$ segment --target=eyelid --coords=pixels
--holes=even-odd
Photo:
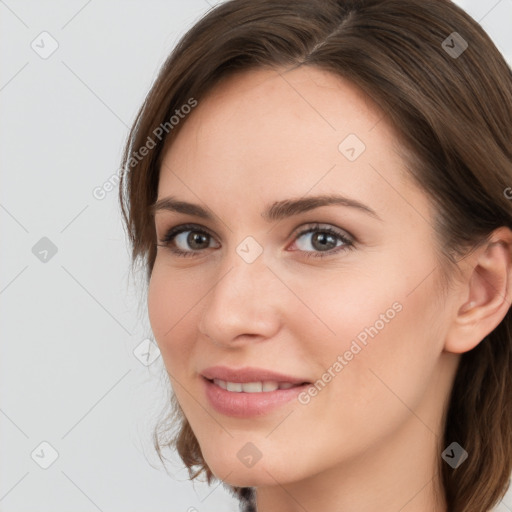
[[[308,233],[316,230],[321,231],[325,230],[335,232],[337,236],[343,237],[349,239],[353,242],[355,238],[350,232],[344,229],[338,227],[330,223],[318,222],[312,222],[301,225],[297,228],[289,235],[294,237]]]
[[[164,232],[162,237],[159,237],[159,242],[162,244],[171,243],[167,242],[165,241],[173,236],[172,241],[180,234],[187,231],[201,232],[206,234],[218,242],[216,237],[209,229],[202,225],[193,223],[186,223],[182,224],[178,224],[172,227],[163,229]]]

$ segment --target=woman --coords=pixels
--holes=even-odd
[[[163,432],[178,428],[164,443],[157,429],[154,444],[160,456],[162,444],[175,447],[193,478],[204,472],[208,480],[221,479],[248,511],[487,512],[505,495],[512,469],[511,206],[512,168],[512,71],[482,28],[462,10],[447,0],[263,0],[231,0],[208,12],[180,41],[161,70],[135,121],[124,152],[120,199],[135,262],[142,261],[148,281],[148,314],[172,387],[172,412],[163,424]]]

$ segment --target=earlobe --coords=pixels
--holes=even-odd
[[[512,289],[512,232],[508,228],[502,227],[495,231],[486,244],[478,249],[467,260],[468,270],[465,274],[465,279],[461,284],[464,288],[463,295],[465,299],[458,309],[447,334],[444,347],[446,351],[454,353],[463,353],[472,349],[476,346],[501,323],[511,305]]]

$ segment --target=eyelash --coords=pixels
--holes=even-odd
[[[298,238],[306,234],[320,232],[327,233],[336,237],[343,242],[344,245],[335,248],[328,251],[301,251],[306,253],[306,258],[322,258],[331,256],[340,252],[350,250],[354,248],[354,242],[341,233],[329,227],[325,228],[321,228],[319,224],[314,224],[313,226],[297,233],[295,238]],[[183,251],[172,246],[171,243],[177,235],[190,230],[213,238],[212,235],[203,229],[198,229],[198,226],[193,224],[186,224],[174,227],[168,230],[158,245],[162,247],[166,247],[179,257],[193,257],[205,249],[199,250]]]

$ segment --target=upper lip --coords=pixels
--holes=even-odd
[[[295,377],[272,371],[267,369],[254,367],[231,368],[224,366],[214,366],[205,369],[201,373],[201,375],[210,380],[215,379],[236,383],[262,382],[265,381],[286,382],[294,384],[301,384],[307,382],[307,379]]]

